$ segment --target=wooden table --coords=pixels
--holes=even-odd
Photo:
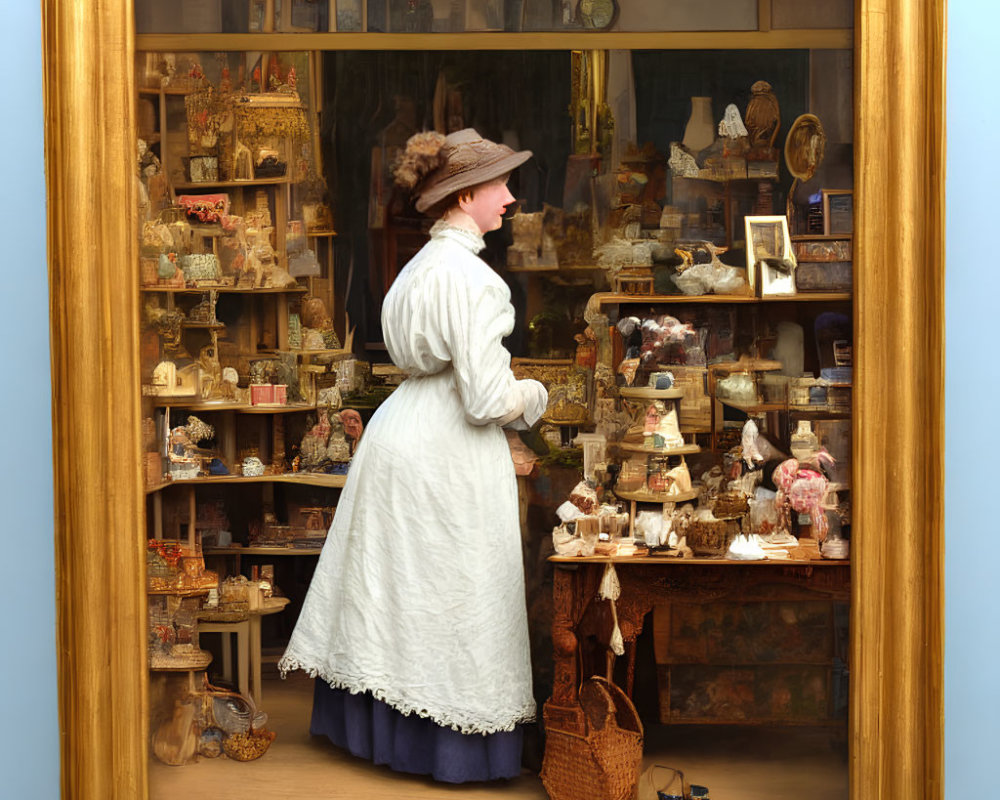
[[[721,559],[699,558],[682,559],[652,556],[636,557],[568,557],[554,556],[549,559],[554,565],[554,604],[552,629],[554,664],[553,694],[543,709],[545,725],[585,735],[585,720],[576,698],[581,679],[595,673],[610,675],[613,659],[609,649],[595,656],[580,651],[584,640],[596,635],[606,647],[610,628],[610,604],[599,599],[598,592],[606,564],[614,563],[622,592],[616,603],[617,619],[625,645],[627,664],[626,692],[631,696],[635,666],[635,642],[642,630],[645,616],[659,602],[683,599],[695,602],[707,602],[730,596],[736,586],[779,585],[813,598],[825,598],[844,603],[850,598],[850,562],[835,560],[792,561],[788,560],[739,561]]]
[[[199,633],[223,633],[223,672],[226,679],[231,679],[232,669],[230,647],[230,636],[235,633],[237,637],[237,684],[241,693],[252,698],[255,705],[260,708],[262,696],[261,643],[261,617],[282,611],[289,602],[288,597],[272,597],[264,600],[260,607],[248,612],[246,617],[242,619],[213,618],[212,613],[203,611],[199,616]]]

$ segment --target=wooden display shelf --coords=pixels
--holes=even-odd
[[[261,404],[253,405],[241,403],[207,403],[195,400],[189,397],[161,397],[152,395],[148,396],[155,401],[153,406],[160,407],[183,408],[198,412],[233,411],[250,414],[264,414],[287,413],[315,410],[316,404]]]
[[[154,292],[184,294],[204,294],[209,292],[249,294],[273,294],[304,293],[309,290],[304,286],[285,287],[259,287],[255,288],[249,287],[220,286],[186,287],[181,288],[162,286],[140,286],[140,292]]]
[[[321,473],[287,473],[275,475],[249,476],[228,475],[220,476],[207,476],[190,479],[182,479],[165,481],[146,488],[146,494],[151,494],[173,485],[182,485],[189,486],[219,484],[281,483],[305,485],[318,487],[341,488],[346,484],[346,475],[337,475]]]
[[[700,445],[688,444],[679,447],[667,448],[658,448],[648,447],[644,445],[622,442],[617,445],[622,450],[629,452],[640,453],[650,455],[666,456],[695,454],[701,452]]]
[[[311,238],[320,238],[335,237],[339,234],[334,230],[320,230],[311,232],[307,231],[305,234],[306,237]]]
[[[666,493],[643,491],[634,492],[614,491],[615,496],[621,499],[629,500],[635,502],[660,503],[671,502],[680,503],[696,499],[700,493],[697,489],[691,491],[668,497]]]
[[[771,296],[763,298],[749,295],[630,295],[610,293],[596,293],[591,301],[599,305],[624,304],[751,304],[778,302],[850,302],[853,296],[849,293],[832,293],[801,293],[793,295]]]
[[[213,323],[209,322],[188,321],[186,320],[182,322],[182,327],[186,329],[198,329],[219,330],[223,330],[227,327],[224,323],[218,322]]]
[[[651,399],[680,399],[684,397],[684,391],[680,389],[659,389],[648,387],[620,387],[619,392],[620,396],[626,398]]]
[[[317,555],[321,553],[322,548],[308,548],[257,546],[249,547],[221,547],[204,549],[204,555],[239,555],[272,556]]]
[[[211,653],[202,650],[199,656],[192,656],[183,660],[178,659],[179,664],[167,664],[163,662],[158,664],[150,663],[148,668],[152,671],[163,672],[185,672],[200,671],[206,669],[211,663],[213,659]]]
[[[153,590],[147,589],[145,593],[149,596],[165,596],[188,597],[192,597],[209,594],[210,588],[195,588],[193,589],[173,589]]]
[[[765,413],[787,411],[790,409],[787,403],[781,402],[760,403],[752,404],[743,404],[717,397],[717,401],[724,405],[748,414]]]
[[[819,408],[801,405],[789,405],[788,412],[798,417],[820,420],[834,420],[849,419],[853,416],[851,410],[837,410],[826,408]]]
[[[202,189],[211,190],[219,188],[231,188],[276,185],[285,185],[293,183],[292,178],[288,175],[275,178],[265,178],[241,180],[194,182],[180,182],[173,184],[174,190],[191,190]]]

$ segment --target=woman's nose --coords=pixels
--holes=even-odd
[[[503,204],[505,207],[515,201],[515,199],[511,193],[506,185],[504,188],[504,195]]]

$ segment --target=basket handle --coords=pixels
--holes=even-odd
[[[248,704],[251,720],[255,715],[257,710],[252,697],[242,695],[241,693],[228,690],[215,686],[210,683],[206,673],[203,677],[204,688],[207,694],[214,697],[227,697],[238,698]]]
[[[684,797],[684,776],[682,770],[659,764],[655,764],[646,771],[647,781],[654,794],[654,797],[658,797],[659,790],[653,780],[653,773],[657,770],[670,770],[676,775],[680,777],[681,785],[681,796]]]
[[[616,684],[611,681],[601,678],[611,701],[614,715],[619,728],[630,730],[643,736],[644,731],[642,723],[635,705],[625,692]]]

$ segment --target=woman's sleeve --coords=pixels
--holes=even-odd
[[[538,381],[516,380],[510,368],[510,354],[501,341],[512,332],[514,323],[514,310],[504,292],[496,286],[471,284],[459,279],[450,284],[443,293],[446,299],[445,318],[456,384],[469,422],[476,425],[495,424],[503,425],[521,419],[528,425],[534,424],[544,411],[547,403],[547,392]]]

